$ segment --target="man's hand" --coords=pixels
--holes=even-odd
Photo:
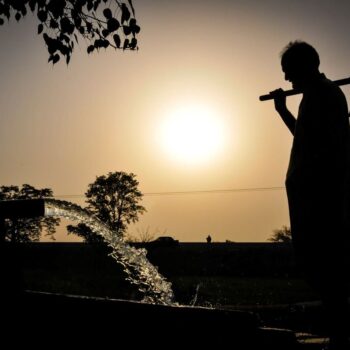
[[[275,108],[286,125],[292,134],[294,135],[295,124],[296,122],[295,118],[287,108],[286,103],[286,96],[283,89],[278,89],[270,92],[274,100]]]
[[[286,101],[286,97],[283,89],[280,88],[275,90],[270,92],[270,93],[273,97],[276,111],[281,114],[282,113],[283,113],[287,110]]]

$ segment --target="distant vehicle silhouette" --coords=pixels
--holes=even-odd
[[[175,246],[179,244],[179,241],[174,239],[173,237],[169,236],[161,236],[156,239],[148,243],[151,245],[160,246]]]

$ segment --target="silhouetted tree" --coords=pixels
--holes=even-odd
[[[142,198],[142,194],[138,189],[139,182],[135,179],[136,175],[132,173],[118,172],[111,172],[104,176],[100,176],[96,178],[95,182],[89,185],[86,195],[88,205],[86,209],[98,218],[119,236],[124,237],[125,232],[128,224],[138,221],[139,214],[143,214],[146,210],[143,206],[138,205]],[[67,226],[68,233],[76,234],[84,239],[84,241],[89,243],[102,241],[96,234],[83,224],[75,226],[71,225]]]
[[[269,241],[276,242],[290,243],[292,240],[291,234],[291,230],[290,228],[286,226],[282,226],[282,227],[283,228],[274,230],[272,236],[269,240]]]
[[[138,49],[136,35],[141,31],[135,18],[135,11],[131,0],[125,1],[113,0],[115,1],[99,0],[0,0],[0,26],[4,24],[6,18],[9,19],[14,16],[17,21],[26,16],[29,10],[36,14],[39,21],[37,32],[42,35],[48,50],[49,56],[48,61],[54,64],[60,60],[60,57],[65,57],[67,65],[69,63],[74,47],[74,41],[78,44],[78,36],[81,36],[90,43],[87,48],[88,53],[104,48],[113,47],[114,49],[133,50]]]
[[[17,243],[20,242],[25,243],[23,242],[39,241],[43,230],[47,232],[44,234],[54,240],[54,234],[56,230],[56,226],[58,226],[60,222],[60,218],[48,217],[40,217],[42,218],[20,219],[5,219],[5,241]],[[32,186],[27,184],[23,184],[21,189],[17,186],[0,186],[0,200],[27,199],[31,199],[49,197],[53,197],[53,192],[50,188],[37,189]]]

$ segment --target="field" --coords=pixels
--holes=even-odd
[[[176,302],[185,305],[202,306],[231,309],[248,310],[257,313],[265,325],[293,328],[300,331],[312,331],[310,323],[314,326],[319,318],[320,308],[317,302],[318,298],[303,280],[295,268],[291,247],[287,245],[266,243],[257,244],[217,243],[208,244],[182,243],[178,246],[170,247],[148,247],[147,258],[157,267],[159,271],[172,285]],[[140,300],[142,296],[134,285],[125,280],[125,274],[120,265],[108,255],[108,248],[102,245],[55,243],[26,244],[16,250],[16,255],[11,254],[13,260],[11,264],[13,270],[11,274],[20,280],[24,289],[59,293],[133,300]]]

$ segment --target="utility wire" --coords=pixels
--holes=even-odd
[[[286,187],[257,187],[255,188],[247,188],[225,189],[202,190],[179,191],[157,192],[149,192],[143,193],[143,196],[163,196],[180,195],[184,195],[215,194],[233,193],[242,192],[254,192],[269,191],[284,190]],[[56,195],[55,198],[81,198],[85,196],[82,194],[65,194],[61,195]]]
[[[226,189],[204,190],[181,191],[165,192],[155,192],[145,193],[144,196],[154,196],[173,195],[180,195],[197,194],[201,194],[220,193],[224,193],[245,192],[251,192],[270,191],[286,189],[283,187],[262,187],[260,188],[248,188]]]

